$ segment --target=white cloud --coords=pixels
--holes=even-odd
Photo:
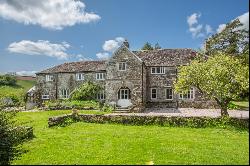
[[[100,59],[104,60],[108,59],[110,55],[108,54],[110,53],[104,52],[99,52],[101,53],[97,53],[96,55],[98,59]]]
[[[189,27],[189,31],[191,32],[193,37],[198,37],[200,34],[203,26],[200,24],[195,27]]]
[[[192,25],[193,27],[193,25],[198,23],[198,20],[197,19],[202,16],[200,15],[202,14],[194,13],[193,14],[187,17],[187,22],[191,28]]]
[[[244,13],[244,14],[239,16],[231,21],[231,22],[238,18],[243,25],[242,25],[241,29],[244,29],[249,30],[249,12],[248,12]],[[216,31],[217,31],[217,33],[223,32],[221,31],[224,30],[226,26],[226,24],[220,24]]]
[[[207,24],[205,27],[206,33],[206,34],[210,34],[213,33],[213,30],[211,26]]]
[[[112,52],[117,49],[120,45],[125,39],[122,37],[118,37],[113,40],[108,40],[104,42],[103,47],[102,47],[104,51]]]
[[[66,53],[67,49],[71,46],[66,42],[62,42],[61,44],[56,44],[48,42],[50,41],[39,40],[36,42],[31,41],[27,40],[23,40],[19,42],[14,42],[9,45],[7,49],[8,49],[9,52],[16,53],[31,55],[43,55],[51,57],[55,57],[59,59],[67,59],[70,55]]]
[[[96,55],[98,59],[102,59],[104,60],[109,58],[110,57],[110,53],[113,53],[125,40],[125,38],[121,37],[117,37],[114,39],[105,41],[102,47],[103,48],[103,52],[100,52],[96,54]]]
[[[100,16],[94,13],[89,13],[85,11],[85,7],[86,7],[84,3],[78,0],[0,0],[0,17],[9,20],[13,20],[26,25],[32,24],[35,25],[39,25],[44,28],[56,30],[60,30],[67,26],[72,26],[76,24],[84,23],[88,23],[100,20]]]
[[[249,12],[245,13],[242,15],[238,17],[240,21],[243,25],[242,28],[248,30],[249,30]]]
[[[198,19],[198,18],[202,17],[201,16],[200,12],[199,14],[197,13],[193,13],[193,14],[187,17],[187,21],[189,28],[189,32],[191,32],[193,38],[201,38],[207,36],[204,34],[208,34],[207,35],[211,33],[212,33],[212,27],[210,25],[206,25],[205,27],[201,24],[199,24]]]
[[[35,76],[35,73],[38,71],[19,71],[15,73],[18,75],[25,76]]]
[[[222,30],[224,30],[226,26],[226,24],[220,24],[216,31],[218,33],[222,32]]]

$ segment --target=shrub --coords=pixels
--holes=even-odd
[[[0,75],[0,86],[3,85],[8,85],[12,86],[16,85],[16,78],[14,76],[8,75]]]
[[[229,109],[239,109],[239,107],[232,102],[230,102],[227,107]]]
[[[73,101],[67,100],[56,100],[52,101],[45,101],[45,103],[44,103],[47,108],[47,109],[52,110],[69,109],[75,108],[78,109],[98,109],[99,106],[97,101],[91,100],[87,101],[71,100]]]
[[[96,98],[96,96],[100,90],[102,90],[101,86],[92,82],[89,81],[85,83],[76,88],[70,95],[70,98],[74,100],[92,100]]]
[[[114,110],[115,109],[111,106],[106,104],[104,104],[101,110],[101,111],[106,112],[113,112]]]
[[[32,137],[33,136],[33,132],[32,128],[18,127],[16,127],[13,118],[15,116],[15,112],[10,112],[0,111],[0,165],[6,165],[10,164],[10,162],[19,156],[23,151],[20,147],[19,145],[25,140]]]
[[[24,101],[25,93],[23,90],[24,89],[19,89],[7,86],[1,86],[0,89],[0,101],[1,105],[5,107],[12,106],[17,106],[24,105]],[[13,102],[13,104],[9,104],[3,101],[6,99],[11,99]]]

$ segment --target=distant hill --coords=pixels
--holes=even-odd
[[[21,87],[19,88],[23,88],[25,90],[23,91],[28,91],[29,89],[35,85],[36,81],[34,80],[18,80],[17,78],[17,85]]]

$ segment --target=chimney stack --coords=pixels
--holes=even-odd
[[[126,38],[123,43],[128,49],[129,47],[129,43]]]

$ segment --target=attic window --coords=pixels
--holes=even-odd
[[[151,67],[151,74],[165,74],[165,68],[163,67]]]
[[[127,68],[126,62],[120,62],[118,65],[118,70],[121,71],[126,71],[126,66]]]

